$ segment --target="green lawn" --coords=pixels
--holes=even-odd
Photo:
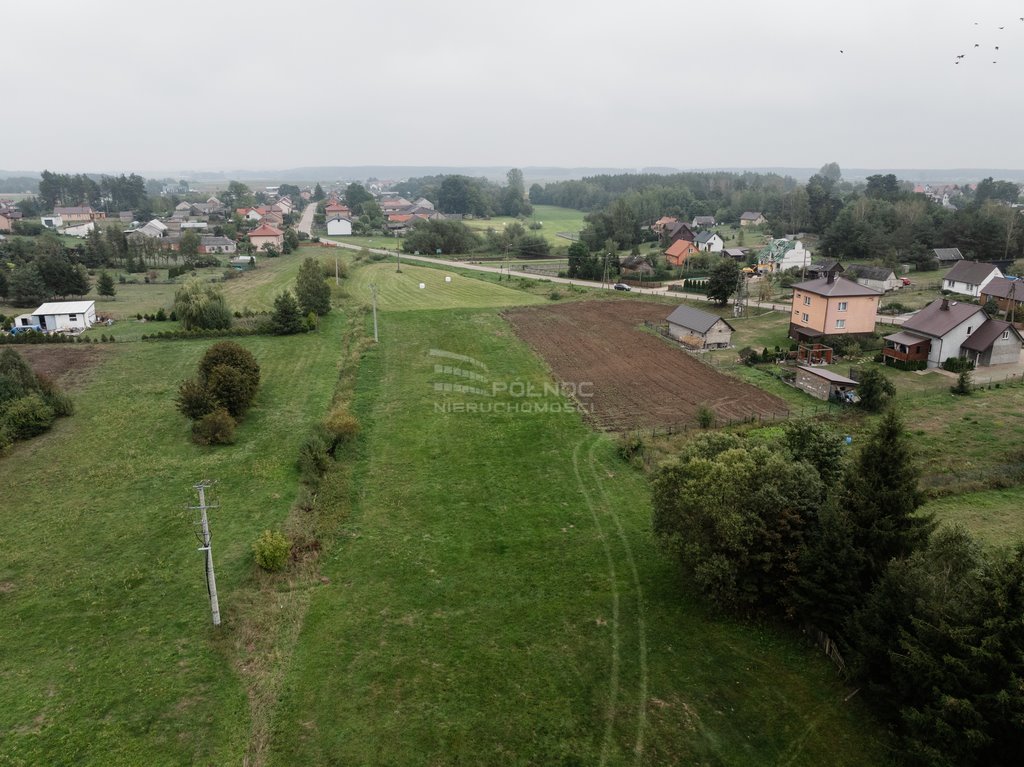
[[[322,566],[331,584],[315,592],[274,720],[270,764],[720,764],[859,765],[884,761],[873,725],[821,655],[773,629],[712,616],[681,587],[677,568],[653,544],[646,479],[617,459],[614,442],[590,430],[574,412],[511,412],[523,400],[435,391],[435,384],[488,384],[444,369],[446,365],[483,375],[491,381],[541,385],[549,379],[544,367],[493,312],[385,312],[386,340],[364,356],[356,392],[356,410],[364,426],[354,484],[353,511],[340,542]],[[504,403],[502,412],[456,412],[451,407]],[[564,406],[558,396],[534,401]]]
[[[962,524],[985,543],[1002,546],[1024,540],[1024,487],[990,490],[936,499],[925,505],[922,511],[935,513],[937,520],[943,524]]]
[[[325,412],[336,382],[342,317],[329,316],[319,334],[287,338],[242,338],[262,366],[263,380],[256,404],[239,429],[237,445],[211,449],[190,442],[187,421],[174,411],[174,391],[212,341],[188,341],[107,347],[109,356],[74,397],[77,412],[43,436],[17,446],[0,461],[0,486],[3,490],[0,574],[0,742],[0,762],[7,764],[171,765],[240,763],[249,738],[249,703],[230,648],[239,627],[243,592],[253,587],[254,569],[250,546],[260,530],[281,524],[297,492],[296,454],[307,427]],[[184,510],[192,484],[204,478],[219,480],[213,494],[222,506],[210,513],[224,628],[213,631],[191,512]]]
[[[371,263],[352,268],[350,277],[343,287],[355,300],[368,304],[371,300],[371,284],[377,286],[379,308],[383,310],[410,310],[485,307],[501,307],[541,303],[544,299],[536,295],[486,281],[439,269],[402,264],[400,274],[393,263]]]

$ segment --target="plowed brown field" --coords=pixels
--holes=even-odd
[[[519,336],[548,363],[558,381],[590,384],[582,390],[593,395],[579,398],[582,404],[593,406],[592,421],[601,428],[612,430],[676,426],[695,426],[698,409],[704,404],[713,410],[720,423],[761,416],[787,414],[787,406],[782,400],[753,386],[722,374],[662,339],[638,329],[645,320],[662,324],[672,307],[632,300],[577,303],[510,310],[504,314]]]

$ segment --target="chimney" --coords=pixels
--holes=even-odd
[[[827,274],[827,284],[833,284],[835,281],[835,275],[834,271],[829,270]]]
[[[949,309],[949,302],[947,298],[943,298],[940,306],[940,310],[944,311],[948,311]]]

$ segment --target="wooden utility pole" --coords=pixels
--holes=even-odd
[[[335,272],[336,286],[340,285],[339,276],[339,262],[337,256],[335,259]]]
[[[221,621],[212,554],[211,537],[206,509],[217,507],[213,504],[207,504],[205,494],[206,489],[212,485],[212,481],[204,480],[193,486],[198,492],[199,504],[188,508],[200,510],[200,529],[197,534],[201,543],[199,550],[205,552],[205,570],[213,622],[214,626],[219,626]]]

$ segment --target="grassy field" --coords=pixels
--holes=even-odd
[[[505,398],[502,412],[457,412],[454,407],[496,403],[492,397],[436,391],[435,384],[469,380],[443,370],[460,362],[429,350],[464,355],[460,366],[501,382],[541,385],[549,379],[542,365],[492,312],[386,312],[387,340],[369,352],[360,371],[355,407],[364,426],[352,513],[341,543],[323,566],[331,584],[314,595],[275,719],[271,764],[862,764],[883,762],[873,727],[823,658],[770,628],[746,625],[711,615],[680,586],[677,568],[653,546],[646,481],[617,458],[613,441],[589,430],[575,412],[512,412],[519,400]],[[542,401],[550,407],[567,403],[555,396]]]
[[[345,290],[356,300],[366,303],[371,301],[371,285],[376,284],[378,293],[378,307],[383,310],[411,310],[483,307],[499,307],[539,303],[545,300],[536,295],[489,282],[437,269],[403,264],[401,273],[396,272],[396,265],[389,263],[370,263],[353,269],[351,277],[345,282]]]
[[[173,393],[211,341],[168,342],[107,347],[108,358],[74,396],[77,411],[47,434],[15,448],[0,461],[0,485],[3,491],[0,573],[0,647],[0,763],[15,765],[53,764],[124,765],[239,764],[249,739],[249,702],[232,647],[239,628],[244,593],[253,588],[255,576],[250,546],[260,530],[281,524],[297,492],[296,454],[307,427],[326,410],[338,373],[337,339],[345,322],[339,314],[328,318],[319,334],[289,338],[246,338],[239,341],[254,352],[264,373],[256,405],[239,428],[237,445],[212,450],[190,443],[187,422],[174,411]],[[210,513],[224,628],[213,631],[191,512],[184,509],[192,484],[206,477],[220,481],[213,494],[221,506]]]
[[[923,512],[933,512],[940,524],[962,524],[984,542],[993,545],[1001,546],[1024,539],[1024,487],[983,491],[933,500],[923,507]]]

